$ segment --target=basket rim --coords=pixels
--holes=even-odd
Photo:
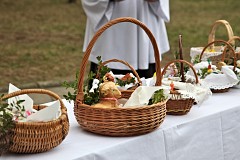
[[[166,100],[159,102],[155,104],[149,105],[140,106],[126,107],[105,107],[107,108],[100,107],[96,107],[94,106],[93,108],[93,106],[82,103],[76,103],[76,102],[75,100],[75,105],[81,105],[81,107],[84,107],[93,109],[104,110],[114,111],[117,110],[115,111],[123,110],[121,111],[126,110],[142,110],[158,106],[162,106],[164,104],[169,100],[167,98]]]
[[[67,109],[60,97],[55,93],[49,90],[43,89],[25,89],[17,91],[7,94],[0,98],[0,100],[5,100],[9,98],[10,98],[24,94],[30,94],[34,93],[41,94],[46,94],[56,99],[57,100],[59,100],[61,109],[61,115],[56,119],[50,121],[42,122],[20,122],[16,121],[15,124],[15,125],[20,126],[30,125],[37,126],[45,125],[49,124],[56,123],[63,120],[65,118],[67,118],[68,120]],[[32,106],[45,106],[44,104],[42,105],[35,105],[35,104]]]

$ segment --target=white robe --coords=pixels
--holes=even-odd
[[[169,9],[169,0],[162,0],[155,2],[148,2],[144,0],[125,0],[118,2],[111,1],[107,0],[82,0],[82,5],[87,17],[85,36],[83,49],[84,53],[88,44],[91,40],[95,33],[101,26],[105,24],[109,21],[116,18],[123,17],[132,17],[137,19],[143,22],[152,32],[157,42],[159,50],[161,54],[166,52],[170,49],[169,45],[165,22],[168,22],[170,20]],[[150,40],[144,30],[138,26],[132,23],[126,22],[128,23],[119,23],[110,27],[99,37],[97,41],[94,45],[93,49],[89,58],[90,61],[97,63],[96,56],[101,56],[103,61],[108,60],[114,58],[126,61],[135,69],[148,69],[148,65],[155,62],[153,48]],[[129,70],[128,67],[120,63],[111,63],[107,65],[109,68],[118,69],[125,69]]]

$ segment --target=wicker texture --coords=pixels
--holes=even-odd
[[[69,124],[66,107],[64,105],[60,97],[56,94],[48,90],[42,89],[27,89],[18,91],[6,95],[1,99],[5,99],[13,97],[24,94],[36,93],[41,94],[46,94],[60,101],[61,107],[61,116],[57,119],[52,121],[46,122],[16,122],[15,127],[13,130],[12,138],[12,143],[9,149],[9,151],[17,153],[33,153],[44,152],[49,150],[57,146],[64,140],[68,133],[69,129]],[[46,106],[40,106],[34,105],[34,109],[40,110],[41,109],[45,107]]]
[[[136,77],[138,81],[138,82],[135,86],[130,88],[131,89],[125,90],[121,90],[121,96],[122,98],[126,98],[126,99],[130,98],[130,97],[133,92],[135,88],[141,85],[142,85],[141,79],[140,78],[138,74],[134,68],[128,63],[126,61],[115,59],[111,59],[109,60],[108,60],[104,62],[102,62],[102,65],[98,67],[97,75],[96,77],[97,79],[100,75],[99,76],[99,72],[102,66],[104,66],[109,63],[112,62],[118,62],[123,64],[129,67],[133,73]]]
[[[11,143],[11,137],[12,133],[10,132],[6,132],[8,133],[0,133],[0,155],[1,157],[2,153],[6,152],[8,149]]]
[[[228,48],[234,56],[234,66],[233,70],[235,70],[236,66],[236,54],[233,48],[230,43],[227,42],[223,40],[216,40],[214,41],[213,41],[207,44],[203,49],[200,55],[200,59],[199,59],[201,62],[204,53],[206,49],[210,46],[211,46],[216,43],[222,43],[226,45],[226,46],[224,50],[222,55],[221,56],[221,61],[224,62],[226,57],[226,52]],[[221,93],[228,92],[229,88],[225,88],[223,89],[212,89],[210,90],[214,93]],[[218,59],[217,61],[219,61]]]
[[[169,99],[167,102],[166,106],[167,110],[167,114],[172,115],[183,115],[188,113],[193,105],[194,101],[194,99],[192,98],[186,98],[184,99]],[[184,63],[188,65],[192,70],[194,74],[196,81],[195,83],[198,83],[198,77],[196,72],[192,65],[188,62],[184,60],[176,59],[178,60],[174,60],[168,63],[167,64],[164,68],[162,72],[162,76],[161,79],[163,78],[164,74],[165,74],[167,69],[169,65],[173,63],[180,62],[182,64]]]
[[[99,36],[108,28],[118,23],[126,22],[130,22],[135,24],[141,27],[147,34],[153,46],[154,50],[156,65],[156,73],[159,78],[161,74],[160,63],[159,52],[156,41],[150,30],[142,23],[134,18],[128,17],[123,17],[111,21],[98,30],[89,44],[87,48],[81,63],[80,68],[80,73],[78,87],[78,92],[77,97],[75,102],[74,111],[75,116],[78,122],[82,128],[91,132],[104,135],[111,136],[128,136],[139,135],[143,134],[148,133],[159,127],[163,121],[166,115],[166,102],[162,102],[153,105],[133,108],[100,108],[94,107],[84,104],[83,79],[87,64],[89,56],[94,45]],[[161,81],[158,77],[156,83],[157,86],[161,85]]]
[[[216,20],[214,24],[213,24],[208,37],[208,43],[210,43],[214,41],[215,41],[215,37],[216,29],[217,29],[219,25],[224,25],[227,31],[229,41],[231,38],[232,40],[233,35],[234,36],[232,28],[229,23],[225,20],[217,20],[217,22]],[[214,47],[214,43],[212,43],[211,47]],[[234,41],[232,41],[232,44],[234,44]]]

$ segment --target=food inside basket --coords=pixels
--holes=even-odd
[[[120,78],[115,81],[116,78],[112,72],[110,72],[105,74],[103,78],[103,82],[101,84],[98,79],[94,79],[92,87],[89,91],[90,92],[96,92],[98,95],[95,96],[99,96],[99,100],[95,103],[90,104],[94,107],[110,108],[113,107],[134,107],[138,106],[149,105],[163,101],[167,99],[167,97],[163,90],[163,87],[146,87],[148,86],[141,87],[141,86],[135,89],[131,96],[127,99],[122,99],[121,94],[122,94],[120,89],[119,88],[119,82]],[[121,78],[121,83],[127,83],[128,80],[132,86],[135,81],[134,77],[131,76],[131,74],[127,74]],[[90,95],[91,94],[87,93],[86,94],[90,96]],[[167,90],[167,88],[164,89]]]

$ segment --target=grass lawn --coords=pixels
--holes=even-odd
[[[67,0],[39,0],[35,1],[29,0],[20,0],[16,1],[4,0],[0,0],[0,78],[0,87],[6,87],[10,82],[18,86],[25,83],[30,83],[38,81],[59,81],[70,80],[74,78],[76,71],[79,67],[83,53],[82,48],[86,19],[79,0],[75,3],[71,4],[67,3]],[[240,4],[237,0],[201,0],[197,1],[193,0],[170,0],[171,21],[167,25],[169,39],[171,47],[171,51],[163,56],[163,64],[174,58],[173,55],[178,49],[178,35],[182,34],[183,38],[184,52],[185,59],[189,60],[189,53],[190,47],[197,46],[202,46],[206,45],[209,31],[213,22],[219,19],[226,19],[231,25],[235,35],[240,35],[240,27],[239,29],[240,19],[238,15]],[[226,39],[227,32],[222,25],[216,32],[216,38],[221,39]]]

